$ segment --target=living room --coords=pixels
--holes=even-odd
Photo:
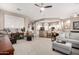
[[[78,12],[79,8],[79,4],[77,3],[0,3],[0,35],[1,39],[0,39],[2,43],[0,43],[1,48],[0,49],[0,55],[7,55],[5,54],[10,55],[67,55],[65,54],[70,55],[79,55],[79,10]],[[4,36],[8,36],[8,40],[6,37]],[[6,40],[2,40],[3,38]]]

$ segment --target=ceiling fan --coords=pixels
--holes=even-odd
[[[39,4],[33,4],[36,6],[40,8],[40,12],[44,11],[46,7],[47,8],[52,8],[52,5],[46,5],[43,3]]]

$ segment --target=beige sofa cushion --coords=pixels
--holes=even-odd
[[[70,33],[70,37],[68,38],[72,39],[79,40],[79,33]]]

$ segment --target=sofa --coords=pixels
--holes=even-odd
[[[79,33],[69,32],[63,32],[58,34],[60,35],[57,37],[57,40],[62,40],[72,43],[72,47],[77,48],[79,48]]]
[[[56,50],[65,54],[71,54],[72,52],[72,43],[67,42],[65,43],[59,43],[61,42],[54,41],[53,44],[53,49],[52,47],[53,51]]]

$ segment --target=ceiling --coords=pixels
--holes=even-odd
[[[77,3],[45,3],[45,5],[51,5],[54,7],[46,9],[45,10],[45,11],[41,13],[40,14],[40,10],[39,7],[35,6],[34,3],[0,3],[0,9],[1,9],[13,12],[17,13],[31,17],[33,20],[37,20],[43,18],[63,18],[61,19],[66,18],[67,18],[71,16],[75,13],[79,13],[79,4]],[[19,11],[16,9],[18,8],[22,9]]]

